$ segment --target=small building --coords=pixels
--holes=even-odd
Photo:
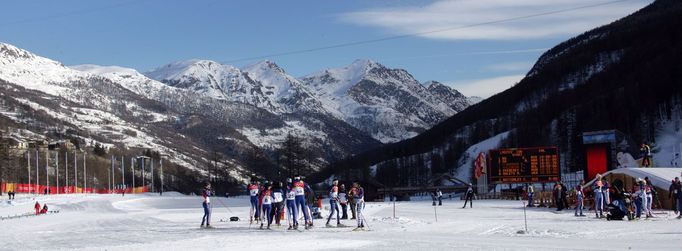
[[[624,167],[640,167],[633,156],[636,156],[637,146],[635,143],[618,130],[605,130],[603,131],[584,132],[582,135],[582,140],[585,151],[585,160],[584,179],[589,180],[594,178],[596,174],[605,172]]]
[[[28,143],[28,148],[45,148],[48,146],[49,142],[48,140],[44,139],[36,139],[34,140],[30,140]]]
[[[10,136],[5,136],[7,137],[2,137],[0,141],[0,144],[6,145],[11,149],[27,149],[29,145],[29,143],[24,140],[20,139]]]
[[[71,150],[75,148],[74,144],[72,143],[68,140],[59,140],[55,141],[49,142],[48,147],[49,150],[57,150],[62,149],[67,150]]]

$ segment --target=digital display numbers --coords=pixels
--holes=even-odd
[[[538,147],[536,148],[524,148],[502,149],[490,150],[488,163],[488,176],[491,183],[538,183],[560,181],[560,172],[558,148],[554,147]]]

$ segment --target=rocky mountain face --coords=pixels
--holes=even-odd
[[[433,90],[421,84],[405,70],[399,69],[390,69],[378,63],[368,60],[358,60],[345,67],[326,70],[308,75],[300,78],[301,82],[310,89],[332,115],[345,121],[364,132],[371,134],[374,138],[386,143],[394,142],[412,137],[468,106],[468,100],[456,91],[443,85],[440,89],[433,86]]]

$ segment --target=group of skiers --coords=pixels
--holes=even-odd
[[[303,181],[301,176],[286,179],[286,185],[282,182],[260,181],[254,178],[246,188],[250,198],[249,224],[260,223],[260,229],[271,229],[273,222],[277,226],[281,226],[281,220],[286,213],[288,225],[288,230],[299,230],[299,215],[303,216],[304,229],[309,229],[313,227],[313,216],[311,208],[312,201],[309,202],[306,198],[314,198],[314,193],[311,187]],[[335,227],[329,223],[336,215],[336,227],[346,227],[341,223],[341,219],[348,219],[347,210],[349,205],[352,213],[352,219],[357,219],[357,230],[364,229],[365,224],[362,212],[364,208],[364,189],[359,182],[354,182],[351,189],[347,192],[344,184],[339,185],[338,180],[334,180],[329,189],[330,214],[326,223],[326,227]],[[210,198],[212,194],[210,183],[206,182],[202,193],[204,214],[201,225],[202,228],[211,228],[210,219],[211,215]]]

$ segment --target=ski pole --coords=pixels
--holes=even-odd
[[[233,213],[230,208],[223,203],[223,202],[218,199],[215,200],[218,200],[221,204],[221,205],[227,209],[230,213]]]

